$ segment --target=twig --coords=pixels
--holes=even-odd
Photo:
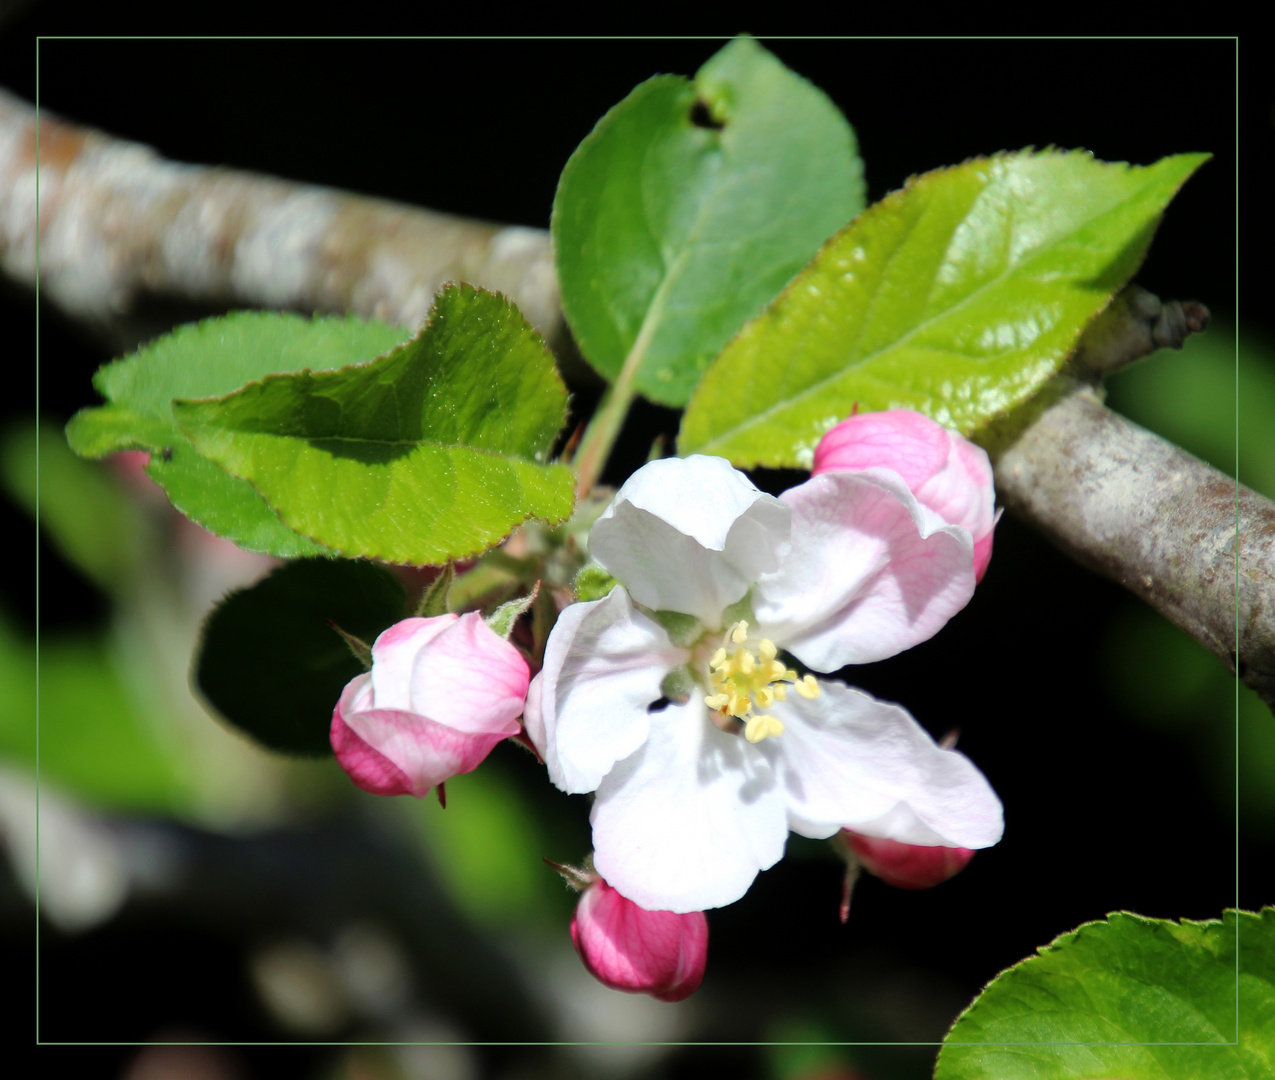
[[[1188,334],[1207,325],[1208,311],[1198,304],[1164,304],[1136,286],[1121,296],[1086,336],[1053,402],[1037,408],[1014,441],[992,448],[997,488],[1009,510],[1042,532],[1075,560],[1125,586],[1213,651],[1275,710],[1275,504],[1173,445],[1107,409],[1083,374],[1109,371],[1165,345],[1178,348]]]
[[[43,109],[39,115],[40,284],[42,297],[111,341],[133,343],[165,327],[165,315],[152,307],[202,305],[211,310],[245,306],[319,312],[354,312],[415,328],[423,322],[436,291],[448,280],[463,280],[508,294],[554,346],[566,339],[548,231],[471,221],[385,201],[227,169],[178,164],[164,160],[154,150],[63,121]],[[0,88],[0,269],[13,282],[33,288],[36,280],[36,110]]]

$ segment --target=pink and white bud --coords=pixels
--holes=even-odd
[[[964,526],[974,540],[974,571],[980,581],[991,557],[992,534],[995,523],[993,473],[987,453],[963,437],[915,411],[898,409],[853,415],[827,432],[816,448],[812,473],[858,471],[873,468],[888,468],[899,474],[920,503],[930,508],[950,524]]]
[[[374,794],[423,796],[453,775],[473,771],[499,742],[517,733],[531,673],[521,654],[486,625],[479,613],[405,619],[383,632],[372,645],[372,669],[346,685],[333,714],[329,737],[338,761],[357,786]]]
[[[685,999],[699,987],[705,971],[709,928],[704,912],[677,913],[642,909],[599,878],[583,892],[570,926],[572,940],[588,971],[607,987],[627,992],[645,993],[668,1003]]]
[[[975,853],[969,848],[911,845],[892,840],[867,836],[845,829],[842,833],[843,838],[857,857],[861,866],[890,885],[903,889],[916,890],[930,888],[947,880],[966,867]]]

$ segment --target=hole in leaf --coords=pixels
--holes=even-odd
[[[698,98],[693,105],[690,112],[690,121],[695,126],[715,130],[722,130],[725,126],[725,122],[714,118],[706,102]]]

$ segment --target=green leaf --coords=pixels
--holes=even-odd
[[[1265,908],[1261,914],[1227,911],[1221,921],[1175,923],[1121,912],[1079,927],[997,977],[955,1023],[939,1055],[935,1080],[1071,1080],[1114,1076],[1126,1080],[1264,1080],[1275,1074],[1275,908]],[[1238,995],[1236,955],[1237,930],[1239,945]]]
[[[286,525],[344,554],[419,565],[437,564],[487,550],[529,517],[558,522],[570,516],[574,501],[574,477],[565,466],[543,464],[565,418],[566,392],[543,341],[505,297],[464,285],[447,287],[437,296],[429,321],[416,338],[372,362],[332,372],[274,375],[217,400],[174,402],[174,412],[197,451],[254,486]]]
[[[252,587],[232,592],[207,618],[195,664],[195,683],[211,705],[231,724],[268,748],[292,754],[319,755],[330,753],[329,732],[333,710],[346,683],[363,672],[363,667],[330,623],[367,642],[404,616],[405,592],[391,573],[370,563],[316,558],[286,564]]]
[[[101,367],[93,383],[109,404],[79,411],[67,426],[67,438],[77,455],[94,458],[129,449],[148,450],[152,455],[147,471],[164,489],[175,506],[198,524],[250,550],[288,557],[325,553],[323,546],[286,528],[248,482],[231,476],[199,456],[175,424],[172,409],[173,399],[219,396],[269,374],[304,369],[325,370],[371,359],[404,341],[403,329],[351,317],[306,318],[288,313],[240,312],[180,327],[132,355]]]
[[[679,452],[720,454],[740,466],[809,467],[819,438],[854,409],[912,408],[967,434],[1030,398],[1059,370],[1084,328],[1140,265],[1166,203],[1208,155],[1182,154],[1145,167],[1100,163],[1084,151],[1001,154],[923,175],[869,209],[828,243],[765,312],[729,343],[706,374],[683,417]]]
[[[864,208],[864,189],[854,132],[828,98],[748,37],[740,37],[712,57],[692,80],[663,74],[645,82],[606,115],[573,154],[563,172],[554,201],[552,229],[564,311],[584,356],[607,378],[616,379],[630,353],[637,352],[635,386],[646,398],[672,406],[684,406],[705,367],[731,336],[807,262],[826,238]]]

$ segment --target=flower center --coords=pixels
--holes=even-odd
[[[722,717],[744,721],[743,733],[752,744],[782,734],[785,726],[777,718],[752,711],[769,709],[777,701],[784,701],[790,683],[800,696],[812,700],[820,695],[820,687],[812,674],[799,679],[798,674],[776,659],[778,649],[770,639],[762,639],[754,646],[748,643],[748,621],[740,620],[727,630],[723,644],[709,660],[709,693],[703,700]]]

